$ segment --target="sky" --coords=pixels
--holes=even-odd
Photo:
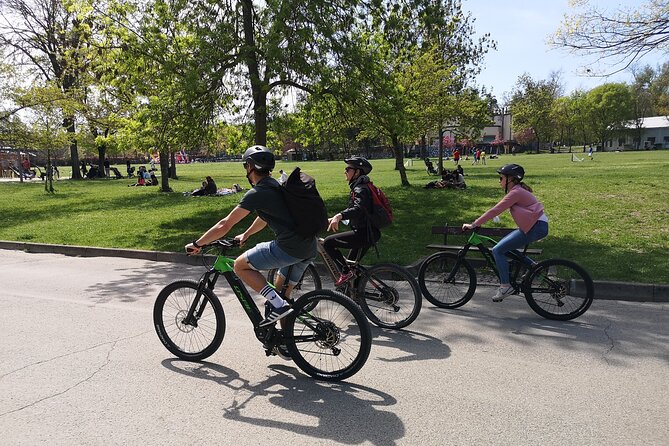
[[[463,9],[471,12],[477,34],[490,33],[492,39],[497,41],[497,50],[489,52],[486,56],[477,83],[493,93],[502,104],[506,93],[511,92],[519,76],[528,72],[534,80],[549,78],[551,72],[560,71],[562,81],[565,87],[564,94],[568,94],[578,88],[588,90],[607,82],[629,82],[632,78],[631,72],[627,70],[606,78],[585,75],[585,67],[594,62],[595,58],[577,54],[571,54],[567,50],[551,48],[546,42],[549,36],[557,30],[561,23],[564,15],[574,10],[569,8],[569,0],[462,0]],[[640,0],[590,0],[588,4],[610,10],[621,8],[632,8],[636,10],[647,2]],[[639,62],[640,66],[650,65],[654,66],[667,60],[667,56],[656,54],[645,58]],[[606,69],[608,67],[600,65],[592,68]]]

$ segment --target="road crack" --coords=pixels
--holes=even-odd
[[[607,355],[615,348],[615,344],[614,340],[611,336],[608,331],[611,327],[613,324],[613,322],[609,322],[609,323],[603,330],[610,344],[609,348],[603,353],[602,357],[607,364],[608,365],[610,365]]]
[[[111,355],[119,342],[138,337],[151,331],[148,330],[139,334],[102,343],[80,350],[41,361],[30,364],[0,376],[0,379],[12,374],[30,367],[47,363],[55,360],[95,349],[107,345],[111,345],[107,353],[105,361],[94,371],[90,375],[67,388],[58,392],[44,397],[23,406],[0,414],[0,418],[36,405],[43,401],[55,398],[62,395],[79,386],[89,381],[106,367],[110,362]]]

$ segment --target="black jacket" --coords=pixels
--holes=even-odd
[[[357,232],[366,231],[375,242],[380,236],[380,232],[377,228],[373,227],[369,221],[369,215],[372,211],[373,205],[373,200],[368,186],[367,185],[370,181],[369,177],[365,175],[361,175],[353,181],[350,185],[351,190],[347,208],[340,212],[342,216],[342,220],[350,220],[350,225],[353,230]]]

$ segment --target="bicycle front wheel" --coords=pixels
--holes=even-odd
[[[156,331],[160,340],[167,349],[179,358],[191,361],[203,360],[213,354],[219,347],[224,337],[226,324],[224,312],[221,303],[212,290],[204,288],[201,295],[197,296],[198,282],[190,280],[180,280],[169,284],[160,292],[154,305],[153,318]],[[188,321],[188,312],[194,307],[193,315]]]
[[[360,307],[371,322],[380,327],[397,329],[405,327],[412,323],[419,315],[422,304],[422,296],[417,282],[406,268],[393,264],[380,264],[367,269],[361,276],[358,284],[357,295]]]
[[[294,312],[287,316],[283,330],[287,349],[297,366],[312,377],[328,381],[338,381],[351,377],[363,367],[370,353],[372,339],[371,330],[368,322],[358,305],[342,293],[330,290],[317,290],[305,294],[293,304]]]
[[[312,291],[322,289],[322,282],[317,270],[313,264],[307,265],[307,267],[299,282],[294,286],[290,297],[294,300],[296,300],[306,293]],[[276,277],[277,269],[272,269],[267,274],[267,281],[273,285]]]
[[[523,284],[525,298],[531,308],[538,314],[548,319],[559,320],[571,320],[585,313],[592,303],[594,296],[594,284],[588,273],[581,267],[573,262],[561,259],[551,259],[541,262],[534,266],[528,277]]]
[[[438,252],[428,257],[421,265],[418,276],[418,283],[426,299],[434,305],[441,308],[457,308],[465,304],[473,297],[477,285],[476,272],[466,259],[459,259],[457,255],[445,252]]]

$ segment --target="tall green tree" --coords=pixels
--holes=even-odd
[[[621,83],[608,83],[592,89],[588,93],[585,100],[588,110],[588,117],[593,129],[593,133],[603,150],[607,141],[608,141],[615,135],[627,129],[626,122],[633,118],[633,98],[628,85]]]
[[[559,97],[561,88],[558,77],[555,73],[547,80],[535,80],[528,74],[524,74],[518,79],[511,98],[510,104],[513,115],[515,131],[530,129],[534,133],[537,144],[537,153],[540,149],[542,142],[549,142],[553,136],[555,125],[551,113],[554,101]]]
[[[176,151],[193,148],[215,139],[213,123],[229,102],[229,95],[223,82],[224,74],[234,67],[219,60],[220,51],[209,39],[210,17],[202,17],[203,10],[186,2],[168,2],[157,0],[139,4],[122,3],[111,4],[106,11],[91,9],[91,13],[105,24],[105,34],[101,43],[108,51],[98,61],[95,69],[100,75],[100,84],[104,86],[108,95],[121,104],[127,115],[119,121],[127,128],[122,139],[146,152],[157,149],[160,154],[161,191],[170,192],[169,177],[176,178],[174,159],[170,169],[170,159]],[[215,11],[209,11],[209,15],[216,15]]]
[[[458,119],[457,97],[454,91],[453,85],[455,77],[454,72],[454,67],[445,65],[442,56],[437,47],[432,47],[417,56],[405,70],[403,82],[410,100],[408,107],[408,111],[413,118],[409,124],[411,126],[410,130],[415,139],[437,129],[439,139],[438,172],[441,173],[443,169],[444,143],[444,132],[447,125],[455,123]]]

